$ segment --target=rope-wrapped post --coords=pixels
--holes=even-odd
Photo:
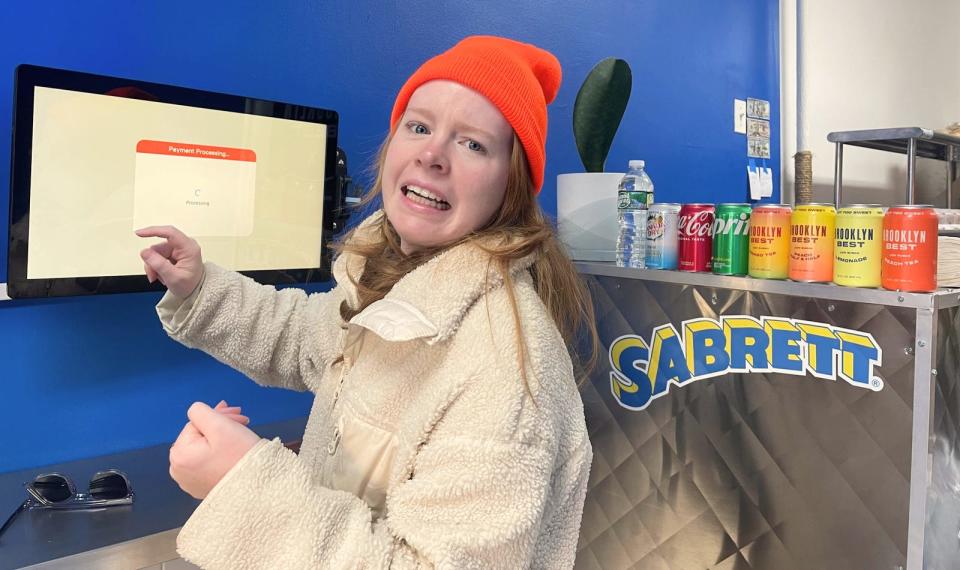
[[[795,200],[797,204],[811,203],[813,199],[812,168],[812,151],[799,151],[794,155],[795,167]]]

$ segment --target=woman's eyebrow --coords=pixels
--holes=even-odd
[[[419,115],[424,118],[433,121],[434,117],[433,113],[427,109],[415,107],[408,107],[407,110],[408,113],[413,113]]]
[[[478,127],[464,123],[457,123],[456,126],[458,132],[472,133],[479,136],[484,139],[490,141],[496,140],[496,137],[490,132]]]

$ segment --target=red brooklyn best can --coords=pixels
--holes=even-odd
[[[682,271],[699,272],[707,272],[711,271],[712,237],[711,233],[714,222],[714,206],[710,204],[684,204],[680,210],[678,225],[678,269]]]
[[[931,292],[937,289],[938,218],[932,207],[917,205],[903,205],[890,208],[883,217],[883,247],[881,271],[881,283],[884,289],[912,292]]]

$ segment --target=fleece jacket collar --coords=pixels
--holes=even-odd
[[[367,329],[388,341],[403,341],[422,339],[429,344],[441,342],[453,336],[466,313],[483,294],[502,285],[503,279],[487,253],[471,242],[449,249],[415,269],[399,280],[384,298],[373,303],[352,319],[349,323]],[[347,275],[358,281],[365,263],[364,258],[345,252],[337,260],[334,267],[334,276],[340,286],[346,289],[348,302],[355,306],[359,303],[356,287]],[[366,240],[375,239],[383,215],[381,211],[371,216],[358,227],[350,240]],[[532,254],[511,263],[510,273],[514,277],[531,266],[536,256]]]

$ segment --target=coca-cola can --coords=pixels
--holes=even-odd
[[[682,271],[697,272],[709,272],[711,268],[712,244],[712,229],[714,222],[714,206],[710,204],[684,204],[681,209],[678,224],[678,248],[679,252],[678,269]]]

